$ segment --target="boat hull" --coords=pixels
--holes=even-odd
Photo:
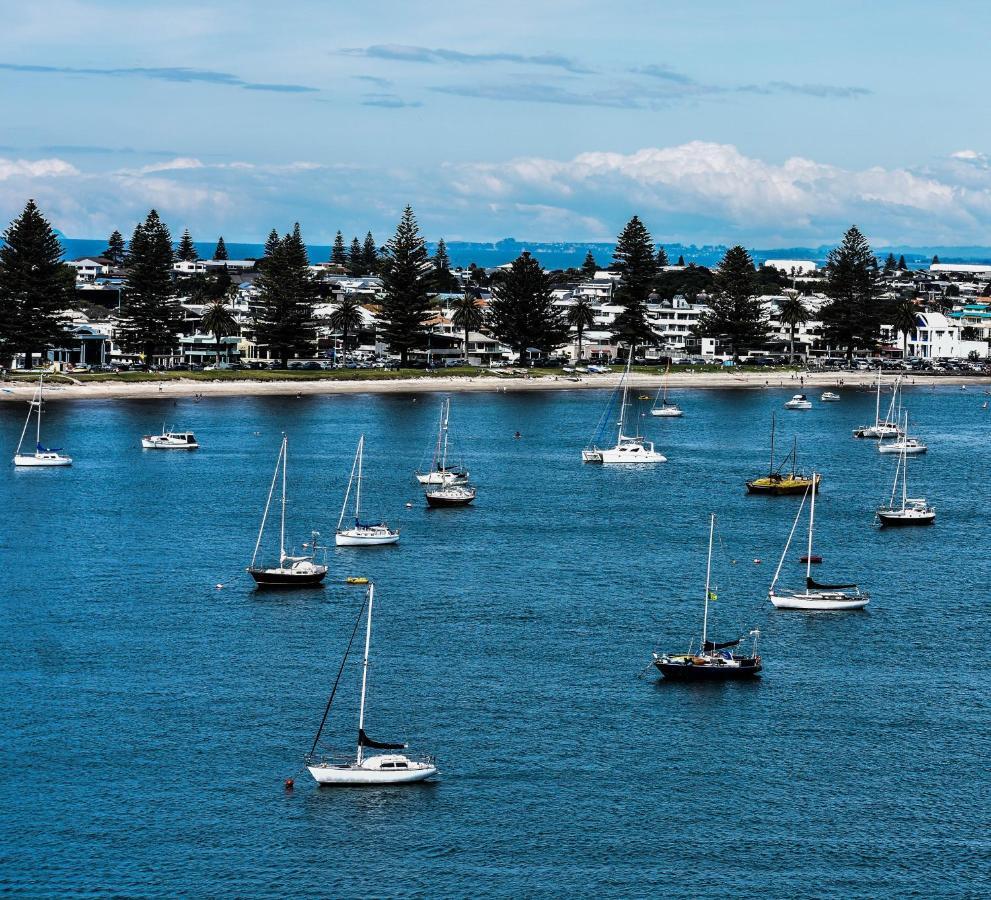
[[[350,546],[355,547],[388,545],[397,543],[399,539],[399,532],[376,533],[372,532],[357,532],[353,530],[338,532],[335,536],[335,546]]]
[[[280,589],[315,586],[321,584],[327,573],[326,567],[319,566],[313,572],[294,572],[286,570],[270,569],[254,569],[250,568],[247,570],[259,587]]]
[[[936,516],[935,511],[923,513],[917,513],[905,514],[899,511],[885,512],[879,511],[877,513],[880,524],[887,527],[899,527],[926,526],[934,524]]]
[[[746,482],[747,491],[751,494],[769,496],[794,495],[804,495],[812,484],[812,478],[801,479],[783,478],[777,481],[765,477]],[[817,478],[815,482],[815,490],[819,491],[821,479]]]
[[[449,507],[462,507],[470,505],[475,500],[475,493],[455,496],[441,494],[434,492],[427,492],[425,495],[428,505],[432,507],[442,508]]]
[[[72,458],[55,454],[43,454],[35,455],[17,454],[13,459],[14,465],[20,467],[63,467],[72,465]]]
[[[904,453],[904,455],[911,456],[925,454],[928,449],[927,445],[911,445],[903,447],[896,444],[879,444],[878,449],[879,453],[886,454],[895,454]]]
[[[372,769],[351,765],[338,766],[332,765],[308,765],[307,769],[318,784],[329,786],[383,786],[407,784],[421,782],[438,773],[436,766],[421,763],[412,768],[402,770],[394,769]]]
[[[663,463],[667,461],[666,457],[654,450],[616,449],[607,449],[600,452],[600,462],[605,465]]]
[[[683,413],[680,408],[671,406],[651,409],[651,415],[655,417],[682,417]]]
[[[749,679],[759,676],[763,668],[759,658],[748,658],[744,660],[738,660],[739,665],[696,665],[690,662],[674,662],[661,659],[655,660],[654,664],[664,677],[678,681],[710,682]]]
[[[769,598],[775,608],[817,611],[845,611],[861,609],[868,605],[870,599],[865,595],[858,596],[840,595],[797,594],[791,595],[777,595],[771,594]]]
[[[143,449],[180,450],[190,450],[199,448],[198,443],[167,442],[151,440],[143,438],[141,443]]]

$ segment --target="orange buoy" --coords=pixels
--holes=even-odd
[[[293,791],[294,787],[294,779],[290,777],[290,778],[285,779],[284,785],[285,791],[289,792]]]

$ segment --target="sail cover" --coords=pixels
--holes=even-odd
[[[726,642],[715,642],[706,640],[703,645],[703,650],[708,651],[714,651],[738,646],[741,642],[741,638]]]
[[[370,738],[363,729],[360,729],[358,740],[360,746],[372,749],[387,750],[398,750],[405,749],[408,745],[404,743],[396,743],[380,742]]]
[[[829,584],[819,583],[810,577],[807,577],[806,581],[808,589],[822,589],[826,590],[835,589],[855,589],[859,586],[856,584]]]

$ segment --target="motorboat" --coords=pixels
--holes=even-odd
[[[259,587],[278,588],[312,587],[321,584],[327,573],[327,566],[315,562],[319,532],[311,532],[311,543],[302,545],[304,550],[310,549],[311,553],[295,554],[286,553],[285,536],[287,446],[287,437],[283,436],[253,555],[247,570]],[[260,566],[257,562],[271,504],[281,472],[280,530],[279,537],[279,563],[274,566]]]
[[[450,410],[450,398],[445,398],[441,405],[440,417],[436,440],[432,448],[432,455],[430,464],[426,471],[422,472],[418,470],[414,473],[417,480],[420,484],[445,485],[468,482],[470,472],[462,465],[453,464],[449,463],[450,449],[449,424]]]
[[[320,786],[383,786],[407,784],[424,781],[437,773],[437,767],[432,757],[417,759],[395,752],[366,755],[365,750],[399,751],[407,749],[407,743],[377,741],[369,737],[364,728],[365,719],[374,591],[374,584],[369,583],[368,588],[346,651],[311,749],[305,758],[306,768]],[[353,757],[327,759],[324,755],[318,753],[318,746],[359,624],[366,607],[367,615],[358,722],[356,751]]]
[[[810,486],[818,491],[822,475],[811,476],[799,470],[797,464],[797,438],[794,439],[791,452],[779,465],[775,465],[775,435],[776,415],[772,413],[770,448],[770,458],[768,474],[745,482],[748,493],[769,496],[794,495],[803,495]]]
[[[812,409],[812,405],[811,401],[807,399],[806,395],[802,394],[796,394],[784,404],[785,409],[792,410],[808,410]]]
[[[472,503],[476,497],[476,488],[468,484],[451,484],[425,490],[425,497],[429,506],[434,507],[447,507],[466,506]]]
[[[821,394],[820,399],[821,402],[837,402],[841,400],[841,398],[839,394],[830,391],[826,391]]]
[[[144,435],[141,440],[142,448],[147,449],[197,449],[199,445],[194,434],[190,432],[183,432],[164,431],[159,435]]]
[[[923,498],[908,498],[907,478],[908,462],[908,451],[904,447],[898,457],[891,493],[887,505],[879,507],[875,512],[880,526],[900,527],[909,526],[921,526],[933,524],[936,517],[936,510]],[[900,484],[901,490],[900,503],[895,500]]]
[[[50,448],[43,445],[41,441],[41,419],[43,408],[43,376],[41,374],[37,391],[29,402],[29,409],[15,453],[13,460],[13,464],[18,467],[63,467],[72,465],[72,458],[62,452],[62,448]],[[33,415],[36,419],[36,439],[34,452],[21,453],[27,431]]]
[[[844,611],[862,609],[868,605],[870,598],[866,592],[861,592],[857,584],[826,584],[815,581],[811,576],[811,566],[816,555],[813,551],[813,539],[816,492],[809,487],[799,508],[768,591],[768,598],[775,608],[815,611]],[[797,589],[776,591],[776,586],[797,527],[807,501],[810,501],[810,509],[807,551],[805,555],[806,565],[805,589]]]
[[[686,681],[722,681],[756,677],[762,671],[762,659],[757,653],[758,630],[751,631],[753,646],[750,654],[737,654],[730,651],[741,644],[742,639],[720,642],[708,640],[709,604],[717,598],[712,579],[712,557],[715,515],[711,513],[708,557],[707,561],[702,630],[701,639],[697,651],[690,646],[687,652],[670,654],[653,653],[653,663],[665,678]]]
[[[335,545],[340,546],[376,546],[394,544],[399,540],[399,531],[390,529],[386,522],[370,523],[361,521],[361,502],[362,496],[364,435],[361,434],[359,441],[340,515],[335,534]],[[345,525],[345,518],[349,510],[349,502],[353,493],[354,500],[352,514],[349,518],[349,524]]]

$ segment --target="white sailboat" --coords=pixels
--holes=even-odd
[[[461,465],[449,466],[447,462],[449,451],[449,429],[450,399],[446,398],[442,403],[436,442],[433,448],[431,463],[427,472],[415,471],[415,477],[420,484],[437,484],[446,485],[466,482],[470,476],[468,470]]]
[[[818,558],[813,554],[813,539],[816,492],[807,490],[797,514],[768,591],[769,600],[778,609],[825,610],[843,611],[864,608],[869,602],[869,594],[861,592],[856,584],[821,584],[811,578],[811,567],[813,560]],[[805,590],[786,590],[776,593],[775,588],[806,502],[811,496],[807,552],[805,557],[806,567]],[[818,477],[813,472],[813,479]]]
[[[880,414],[881,377],[881,369],[879,366],[877,374],[876,403],[875,424],[862,426],[853,431],[854,437],[860,438],[879,439],[885,437],[899,437],[901,433],[896,421],[892,421],[892,416],[897,400],[900,383],[900,379],[896,380],[888,413],[882,421]]]
[[[283,437],[251,562],[247,570],[260,587],[284,588],[314,586],[320,584],[327,574],[327,566],[315,563],[318,533],[312,531],[310,547],[314,553],[307,555],[291,555],[286,552],[285,537],[287,446],[287,436]],[[265,567],[256,564],[275,487],[281,471],[281,493],[279,562],[277,566]]]
[[[372,546],[393,544],[399,541],[399,531],[390,529],[386,523],[366,523],[361,521],[361,494],[363,475],[363,458],[364,434],[360,436],[347,488],[335,534],[335,542],[337,546]],[[353,523],[345,528],[344,524],[353,488],[354,490],[353,515],[350,517]]]
[[[928,450],[927,445],[918,439],[909,437],[908,424],[908,414],[906,410],[904,417],[904,425],[901,436],[892,441],[886,442],[882,438],[878,440],[878,452],[884,454],[894,454],[917,455],[925,454]]]
[[[925,498],[909,498],[907,487],[908,453],[904,446],[899,455],[890,497],[887,505],[879,507],[876,512],[878,521],[881,526],[911,526],[932,524],[936,517],[936,509],[930,506]],[[900,505],[895,501],[900,481],[901,487]]]
[[[355,632],[360,622],[362,610],[367,606],[367,618],[359,711],[357,745],[355,757],[333,762],[316,756],[317,748],[347,657],[347,651],[343,661],[310,752],[305,759],[307,769],[320,785],[345,786],[379,786],[420,782],[436,774],[437,768],[432,758],[416,760],[399,753],[365,755],[365,749],[390,750],[406,750],[407,744],[380,742],[369,738],[364,729],[374,593],[374,584],[369,584],[364,604],[355,626]]]
[[[683,412],[677,404],[668,402],[667,398],[668,390],[668,376],[670,368],[670,364],[666,367],[662,387],[655,398],[654,404],[651,410],[651,415],[655,417],[679,417],[683,416]],[[660,398],[660,407],[657,402]]]
[[[29,410],[13,460],[14,466],[27,467],[64,467],[72,464],[72,458],[61,453],[61,448],[48,448],[42,445],[40,429],[43,403],[43,374],[39,380],[38,389],[29,404]],[[33,453],[22,453],[22,447],[31,419],[36,413],[36,445]]]
[[[667,461],[666,457],[655,450],[653,442],[645,440],[640,434],[639,417],[635,416],[635,435],[624,434],[628,407],[629,376],[633,353],[631,348],[625,370],[621,380],[622,393],[618,420],[615,424],[617,428],[616,444],[611,447],[599,447],[597,443],[598,433],[582,452],[582,461],[606,464],[662,463]],[[603,416],[604,420],[612,407],[612,398]],[[604,421],[600,421],[599,432],[603,431]]]

